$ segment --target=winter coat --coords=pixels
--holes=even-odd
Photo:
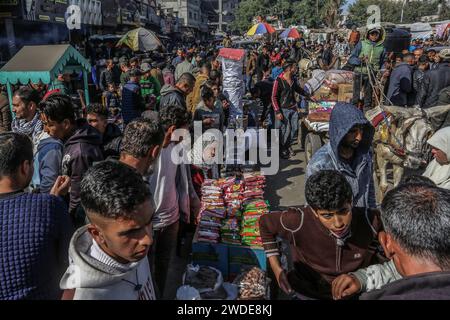
[[[196,81],[193,90],[187,97],[187,106],[188,110],[192,113],[196,110],[195,109],[202,99],[201,98],[201,88],[203,85],[209,78],[207,75],[200,74],[196,77]]]
[[[87,123],[84,119],[80,119],[77,123],[77,128],[74,133],[64,144],[64,150],[62,164],[62,174],[71,177],[71,183],[69,213],[74,216],[80,204],[80,183],[85,172],[95,163],[103,160],[103,156],[101,148],[102,142],[101,134],[94,128],[87,124]]]
[[[375,245],[378,233],[383,229],[378,210],[367,210],[363,208],[353,208],[349,235],[345,238],[337,239],[319,220],[309,206],[294,208],[281,212],[274,212],[260,217],[260,231],[264,249],[267,257],[279,255],[278,245],[276,238],[279,237],[289,242],[293,266],[293,270],[288,273],[288,281],[295,291],[311,298],[326,299],[331,299],[331,283],[337,276],[366,267],[372,264],[380,262]]]
[[[373,164],[372,159],[371,146],[374,134],[374,128],[361,111],[351,104],[337,102],[331,114],[329,130],[330,141],[319,149],[313,156],[308,165],[306,171],[306,179],[315,173],[322,170],[333,170],[340,171],[351,185],[353,193],[354,206],[361,207],[376,208],[376,203],[373,176]],[[363,125],[364,129],[363,138],[355,152],[352,165],[340,158],[338,149],[344,137],[351,129],[354,125]]]
[[[381,289],[372,291],[361,295],[360,300],[450,300],[450,272],[433,272],[414,275],[393,282],[382,287]]]
[[[187,109],[186,100],[184,93],[176,87],[175,86],[165,85],[161,90],[161,95],[159,111],[166,107],[176,105],[181,106]]]
[[[406,63],[402,62],[396,66],[392,72],[390,79],[388,91],[387,98],[391,101],[392,105],[399,106],[408,106],[409,96],[412,92],[412,71],[410,65]]]
[[[355,71],[365,74],[368,73],[366,65],[362,65],[362,57],[368,57],[368,64],[377,72],[382,66],[384,62],[386,54],[386,51],[384,47],[385,33],[384,29],[383,29],[380,36],[380,40],[377,42],[373,42],[369,40],[369,35],[367,31],[366,38],[358,43],[353,50],[348,62],[352,65],[356,66]]]
[[[103,138],[102,147],[103,154],[104,160],[111,156],[116,157],[120,156],[120,147],[122,139],[122,133],[119,127],[115,124],[109,123],[106,127],[105,133],[103,135],[102,140]]]
[[[429,108],[437,105],[439,98],[439,94],[442,89],[446,87],[450,86],[450,63],[440,63],[437,69],[426,72],[423,78],[421,89],[419,93],[417,98],[417,102],[421,108]]]
[[[69,254],[70,265],[60,282],[61,289],[66,290],[70,290],[75,289],[72,300],[155,300],[155,293],[147,257],[136,262],[132,262],[127,264],[121,264],[102,251],[102,249],[96,244],[85,226],[77,230],[70,241]]]
[[[424,176],[430,178],[438,187],[450,190],[450,164],[446,164],[442,165],[437,162],[434,158],[428,165],[423,175]],[[446,127],[437,131],[427,142],[431,146],[440,150],[445,153],[447,159],[450,159],[450,127]]]
[[[141,88],[139,84],[134,82],[129,81],[124,85],[122,92],[122,113],[124,124],[127,124],[133,120],[139,117],[144,110],[144,102],[140,92]]]
[[[292,82],[290,86],[283,73],[281,73],[278,78],[274,82],[272,93],[272,106],[276,114],[282,112],[281,109],[291,109],[295,107],[297,102],[296,103],[295,93],[297,93],[308,98],[309,96],[299,85],[297,81],[293,77]]]
[[[177,65],[175,71],[174,78],[175,76],[175,81],[177,82],[182,75],[182,74],[186,73],[190,73],[193,74],[193,70],[194,68],[192,64],[189,61],[185,60],[184,61]]]
[[[2,228],[2,234],[0,238],[1,257],[0,262],[0,300],[42,300],[47,299],[56,300],[61,298],[62,293],[59,289],[59,281],[68,263],[67,252],[71,235],[73,231],[64,201],[58,197],[46,194],[27,193],[19,192],[0,195],[0,224]]]
[[[61,168],[63,149],[63,145],[62,141],[51,137],[46,134],[46,138],[42,139],[37,147],[37,151],[34,157],[34,172],[32,180],[33,189],[39,189],[40,192],[45,193],[49,193],[57,178],[61,173]]]
[[[103,91],[107,91],[108,89],[108,84],[113,83],[115,83],[114,74],[113,70],[110,70],[106,69],[101,72],[100,77],[99,85],[101,90]]]

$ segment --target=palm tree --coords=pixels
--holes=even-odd
[[[325,23],[328,27],[333,28],[337,27],[337,26],[339,19],[340,12],[340,8],[343,2],[342,0],[326,0],[324,5],[321,11],[321,16],[323,20],[324,18]]]

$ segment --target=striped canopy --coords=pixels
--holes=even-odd
[[[247,33],[248,36],[258,35],[267,33],[271,34],[275,32],[275,30],[270,24],[266,23],[258,23],[251,27]]]

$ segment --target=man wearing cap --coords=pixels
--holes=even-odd
[[[429,108],[438,105],[439,95],[440,91],[446,87],[450,86],[450,49],[444,49],[440,51],[439,56],[441,58],[441,62],[437,65],[436,69],[430,71],[425,73],[422,83],[422,85],[417,98],[417,102],[421,108]]]
[[[355,67],[354,71],[356,72],[354,82],[353,93],[354,95],[353,102],[356,106],[359,101],[361,88],[364,88],[364,109],[370,109],[372,105],[372,93],[373,91],[371,82],[373,83],[377,72],[380,70],[384,63],[386,52],[385,53],[384,43],[385,31],[379,26],[373,26],[368,28],[369,29],[366,35],[366,39],[359,42],[354,49],[349,59],[349,64]]]
[[[125,125],[127,124],[136,118],[140,117],[141,114],[144,110],[144,102],[141,95],[141,88],[139,84],[142,73],[139,69],[133,69],[129,71],[129,75],[130,79],[124,86],[122,92],[122,111],[123,121]]]
[[[145,62],[141,64],[141,71],[143,75],[140,81],[141,90],[141,94],[143,98],[146,108],[151,107],[151,109],[155,109],[156,105],[159,104],[161,87],[160,83],[156,78],[151,75],[151,71],[152,69],[149,63]]]

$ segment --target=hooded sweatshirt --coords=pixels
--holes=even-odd
[[[80,203],[80,185],[82,177],[89,167],[91,167],[95,162],[102,161],[103,157],[101,148],[102,142],[101,134],[96,129],[89,125],[87,123],[84,119],[80,119],[77,123],[77,128],[72,136],[65,142],[62,164],[62,171],[63,175],[68,175],[71,179],[70,202],[69,209],[69,213],[73,215],[77,209]]]
[[[161,89],[160,110],[168,106],[177,105],[184,106],[182,107],[187,108],[186,101],[186,99],[183,92],[176,87],[170,85],[166,85]]]
[[[426,169],[423,175],[424,176],[429,178],[439,187],[450,190],[450,164],[444,165],[439,164],[435,158],[429,164]],[[431,146],[441,150],[445,153],[448,159],[450,159],[450,127],[446,127],[437,131],[427,142]]]
[[[46,133],[37,147],[37,151],[34,157],[34,172],[32,182],[34,188],[38,188],[41,193],[49,193],[61,171],[61,165],[63,149],[63,143],[58,139],[52,138]]]
[[[335,170],[342,173],[350,184],[353,192],[353,204],[357,207],[376,208],[376,202],[373,178],[373,167],[371,150],[370,150],[374,134],[374,128],[361,111],[351,104],[343,103],[337,103],[331,114],[329,131],[330,141],[319,149],[313,156],[308,164],[306,172],[306,179],[315,173],[322,170]],[[363,125],[364,127],[362,140],[356,150],[350,164],[339,156],[339,146],[345,136],[355,125]]]
[[[355,47],[352,52],[348,62],[351,65],[356,66],[355,71],[360,72],[366,74],[368,73],[367,68],[362,63],[361,58],[364,56],[368,57],[368,62],[372,67],[376,71],[382,68],[384,62],[386,57],[386,51],[384,47],[384,44],[386,33],[384,29],[381,29],[380,37],[378,41],[374,42],[369,39],[369,29],[367,32],[364,40],[360,41]]]
[[[76,231],[71,240],[69,250],[69,259],[70,265],[60,281],[60,286],[62,290],[75,289],[73,300],[155,300],[155,295],[148,260],[146,257],[139,261],[126,264],[122,264],[116,261],[104,252],[100,247],[93,239],[85,226]]]

